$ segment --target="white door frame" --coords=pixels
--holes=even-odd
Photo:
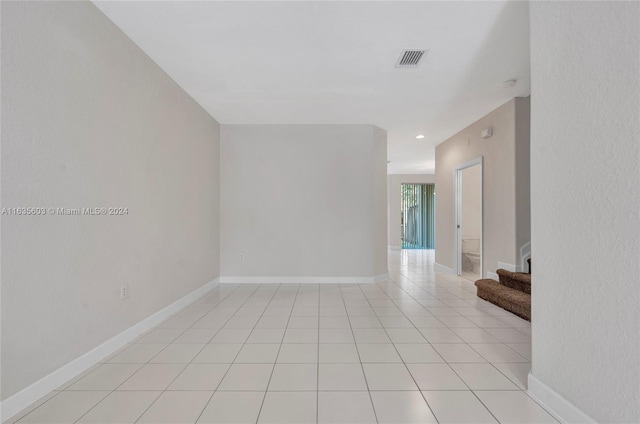
[[[484,279],[484,256],[483,249],[484,239],[483,235],[484,221],[484,194],[483,196],[484,186],[483,157],[481,156],[472,160],[459,165],[454,168],[454,269],[455,275],[462,275],[462,263],[461,259],[462,249],[462,233],[460,228],[462,201],[461,197],[462,193],[462,171],[476,165],[480,165],[481,179],[481,215],[480,250],[481,259],[480,266],[480,276]]]

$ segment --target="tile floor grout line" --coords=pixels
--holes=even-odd
[[[433,317],[444,325],[449,328],[445,323],[440,320],[438,316],[434,315],[430,312],[428,308],[421,304],[420,301],[413,296],[409,293],[400,285],[391,278],[388,279],[401,290],[404,292],[423,308],[429,315]],[[428,294],[435,299],[441,302],[441,300],[437,298],[438,297],[427,292],[423,288],[419,286],[411,280],[413,285],[415,285],[427,294]],[[396,303],[392,298],[388,296],[387,292],[381,288],[381,289],[389,298],[396,307],[398,307]],[[417,328],[413,323],[404,313],[400,308],[398,308],[409,321]],[[374,307],[371,305],[372,309]],[[374,311],[375,313],[375,308]]]
[[[159,352],[151,357],[148,361],[142,364],[149,364],[151,360],[156,357],[183,334],[190,329],[194,325],[198,322],[207,314],[228,298],[240,288],[236,287],[231,291],[222,299],[214,305],[207,310],[201,318],[200,318],[190,326],[187,327],[178,335],[171,341],[166,344]],[[173,315],[163,322],[167,321],[175,317],[186,310],[191,306],[189,304],[175,314]],[[161,329],[159,325],[150,330],[145,333],[145,337],[154,330]],[[154,343],[136,343],[135,341],[128,344],[128,345],[137,344],[156,344]],[[116,357],[118,354],[115,354],[111,357]],[[111,363],[112,362],[106,362],[102,364]],[[164,343],[157,343],[159,344],[165,344]],[[141,336],[139,336],[135,339],[137,339]],[[215,333],[217,333],[220,329]]]
[[[162,390],[158,397],[156,397],[152,403],[146,408],[144,412],[142,412],[134,422],[134,424],[139,422],[139,421],[146,413],[157,401],[167,390],[166,389],[171,386],[175,380],[179,377],[198,354],[196,354],[189,363],[185,365],[182,369],[176,376],[166,387],[164,390]],[[233,294],[240,289],[240,285],[237,286],[231,293],[222,300],[215,305],[210,309],[209,308],[209,312],[213,309],[218,305],[219,305],[226,300]],[[240,309],[253,294],[254,293],[260,288],[258,286],[247,298],[247,300],[240,305],[236,311]],[[225,324],[232,318],[235,313],[234,312],[225,323]],[[224,328],[224,324],[221,328],[220,327],[216,333],[216,334],[219,333],[222,328]],[[197,320],[193,325],[194,325],[201,320]],[[199,351],[201,352],[204,347]],[[149,364],[149,362],[146,363]]]
[[[521,389],[517,382],[513,381],[514,380],[510,378],[503,372],[498,368],[496,367],[494,363],[489,362],[489,363],[493,368],[494,369],[502,375],[513,384],[521,391],[525,392],[528,390],[526,389]]]
[[[320,309],[321,305],[320,286],[318,286],[318,322],[317,329],[318,333],[317,338],[317,346],[316,369],[316,424],[320,423],[319,422],[319,411],[320,407],[319,394],[319,386],[320,378],[319,374],[320,362],[320,319],[321,321],[320,313],[321,315]]]
[[[300,284],[299,282],[294,298],[285,329],[281,341],[273,366],[265,389],[264,394],[258,413],[256,417],[256,424],[257,424],[260,418],[269,389],[269,387],[277,362],[278,357],[280,353],[281,348],[287,333],[288,325],[291,319],[300,288]],[[278,289],[283,285],[280,283]],[[272,298],[269,303],[274,299]]]
[[[469,390],[470,391],[472,392],[474,396],[485,408],[498,423],[500,422],[496,416],[494,414],[482,401],[477,395],[475,392],[468,384],[459,374],[454,368],[447,360],[443,358],[445,361],[445,362],[456,376],[466,385]],[[497,370],[497,368],[489,361],[483,356],[478,352],[471,346],[467,343],[465,341],[465,344],[475,352],[485,359],[487,362],[489,364],[500,373],[500,370]],[[520,390],[519,386],[515,385],[509,378],[505,376],[505,378],[517,387],[518,391],[523,391],[521,390]],[[399,307],[398,306],[392,298],[392,301],[404,315],[404,311]],[[431,344],[428,339],[425,338],[429,344]],[[447,326],[447,328],[451,329],[452,328]],[[399,287],[403,290],[404,290],[401,286]],[[409,319],[406,315],[404,316],[408,319]],[[424,398],[424,394],[423,397],[425,400],[426,402],[426,398]],[[431,406],[429,404],[429,406],[431,410]],[[397,285],[398,284],[394,282],[394,284],[395,284]],[[420,390],[421,392],[422,395],[422,390]],[[417,326],[416,329],[417,331]],[[395,343],[394,346],[395,348]],[[386,332],[386,329],[385,330]],[[455,334],[455,331],[454,332]],[[435,348],[434,349],[435,351]],[[437,350],[436,351],[437,353]],[[438,353],[439,355],[439,352]],[[417,382],[416,383],[417,385]],[[419,389],[419,386],[418,387]],[[428,402],[427,403],[428,405]],[[432,411],[433,413],[433,410]],[[435,414],[434,415],[435,417]],[[437,420],[437,417],[436,418]]]
[[[525,395],[537,405],[543,409],[553,420],[555,420],[557,424],[561,424],[561,420],[560,422],[555,416],[546,406],[539,403],[531,396],[529,394],[527,390],[526,390],[524,391],[523,391]]]
[[[193,329],[193,326],[196,325],[207,315],[231,296],[237,291],[240,289],[241,285],[237,285],[230,293],[214,305],[208,309],[206,313],[201,316],[200,318],[190,325],[187,329]],[[212,340],[222,327],[220,327],[216,333],[209,339],[209,343]]]
[[[484,359],[486,361],[493,366],[493,364],[479,352],[474,349],[470,344],[463,340],[464,344],[465,344]],[[409,317],[407,317],[403,310],[397,304],[394,300],[390,298],[393,303],[394,303],[407,319],[413,323]],[[402,290],[406,292],[406,290],[396,282],[391,279],[390,280]],[[450,330],[457,334],[455,331],[455,327],[450,327],[445,323],[443,324]],[[509,348],[509,346],[497,339],[498,343],[487,343],[490,344],[502,344]],[[431,346],[431,343],[423,334],[423,336]],[[486,332],[486,330],[482,327],[476,327],[478,328]],[[419,331],[421,333],[418,327],[415,327],[415,323],[414,325],[415,329]],[[451,367],[454,372],[456,371],[451,366],[450,364],[450,369]],[[512,380],[510,379],[505,375],[506,378],[510,381]],[[449,364],[449,362],[445,360],[445,363]],[[406,293],[410,295],[409,296],[413,298],[413,296],[411,296],[408,292]],[[500,373],[504,375],[500,370],[498,370]],[[433,349],[439,354],[435,348]],[[438,343],[441,344],[448,344],[446,343]],[[516,383],[516,385],[519,390],[519,387]],[[524,360],[528,359],[523,357]],[[518,352],[514,352],[519,355]],[[493,367],[497,369],[495,366]],[[513,381],[511,382],[515,384]],[[531,361],[527,362],[530,363],[530,362]]]
[[[29,409],[33,404],[30,405],[24,409],[29,411],[19,417],[22,411],[6,420],[1,424],[15,424],[48,402],[62,393],[64,390],[55,390],[48,393],[38,400],[43,398],[50,394],[55,392],[55,394],[41,403],[41,404],[36,407],[32,409]],[[14,419],[14,417],[18,417],[19,418]]]
[[[216,386],[208,400],[203,407],[199,414],[194,423],[198,422],[220,386],[240,353],[245,345],[247,340],[249,339],[253,330],[264,313],[268,307],[268,305],[273,297],[277,292],[280,286],[280,284],[274,292],[270,300],[260,316],[258,318],[254,327],[247,337],[242,345],[234,357],[233,361],[230,363],[225,372]],[[250,300],[253,295],[259,291],[263,286],[259,285],[236,310],[229,318],[222,327],[221,330],[233,317],[234,319],[236,313]],[[170,387],[171,383],[170,385],[166,387]]]
[[[254,326],[249,334],[245,339],[245,340],[241,345],[228,367],[209,400],[199,415],[198,420],[199,420],[202,414],[208,405],[215,394],[215,393],[233,365],[234,365],[236,360],[240,354],[240,353],[246,344],[252,333],[255,328],[255,326],[263,316],[269,304],[279,289],[281,284],[279,284],[271,298],[265,307],[265,308],[258,318]],[[258,285],[258,288],[253,292],[251,294],[246,300],[234,313],[225,323],[225,326],[233,317],[234,319],[235,315],[250,299],[262,286]],[[227,344],[225,343],[218,343],[221,344]],[[228,343],[231,344],[237,344],[235,343]],[[237,329],[240,330],[242,329]]]
[[[348,311],[344,302],[344,297],[342,292],[342,288],[340,286],[340,291],[343,304],[345,308],[345,312],[349,320],[351,332],[353,338],[356,351],[359,361],[360,366],[367,390],[367,391],[376,422],[379,423],[375,406],[364,367],[358,346],[358,345],[349,316]],[[360,284],[356,284],[362,294],[364,295],[360,286]],[[365,298],[366,301],[366,295]]]
[[[170,383],[169,381],[169,383],[164,390],[161,390],[160,394],[154,400],[142,413],[142,414],[138,416],[138,417],[134,422],[136,424],[157,401],[167,390],[168,387],[181,375],[191,362],[188,363],[186,364],[185,365],[182,369]],[[210,307],[209,312],[213,309],[218,305],[225,301],[227,299],[233,294],[237,291],[239,290],[240,286],[238,286],[227,296],[211,308]],[[217,329],[216,334],[225,326],[223,324],[223,327]],[[225,324],[229,321],[233,315],[225,322]],[[197,320],[194,324],[191,325],[194,325],[201,320]],[[149,364],[151,360],[151,359],[146,363]],[[195,358],[198,354],[197,354],[193,357]],[[120,387],[123,383],[124,385],[124,382],[119,386],[117,387]],[[199,351],[201,352],[204,347]],[[255,292],[257,289],[253,291]],[[194,359],[192,357],[192,359],[191,361]],[[250,294],[249,298],[251,296]]]
[[[385,333],[389,339],[394,348],[394,349],[402,362],[407,372],[412,379],[422,398],[424,399],[425,403],[431,412],[432,416],[435,418],[437,423],[439,423],[440,422],[435,413],[428,402],[424,396],[421,389],[410,370],[406,363],[404,359],[398,350],[393,340],[389,335],[386,328],[382,322],[380,323],[384,326],[382,328]],[[370,303],[369,300],[363,292],[363,294],[369,303],[372,308],[374,313],[379,320],[379,317],[377,313]],[[402,310],[399,310],[402,312],[406,319],[408,319]],[[395,306],[395,302],[393,300],[393,299],[389,298],[394,304]],[[415,330],[418,331],[417,328],[414,327]],[[439,355],[437,351],[435,352]],[[424,339],[428,342],[428,340]],[[389,279],[392,281],[394,280]],[[361,286],[360,289],[362,290]],[[378,286],[377,283],[376,286]],[[400,287],[403,290],[402,288]]]
[[[435,285],[442,288],[449,293],[450,293],[458,299],[461,300],[467,304],[471,307],[475,306],[469,302],[465,299],[459,298],[461,297],[451,291],[446,287],[440,285],[439,286],[437,282],[431,280],[427,280],[430,281]],[[410,277],[412,276],[405,275],[405,277],[415,285],[422,289],[423,288],[418,285],[424,283],[417,283]],[[448,307],[452,307],[450,305],[442,300],[440,300],[441,302],[446,304]],[[434,271],[434,277],[435,275],[435,271]]]
[[[449,367],[458,377],[469,389],[473,394],[474,396],[494,418],[498,423],[500,422],[494,414],[482,401],[475,392],[475,391],[471,389],[469,385],[464,380],[449,363],[449,362],[445,360],[445,364],[446,362]],[[482,357],[495,369],[499,372],[504,375],[500,370],[495,367],[490,361],[474,349],[473,350],[473,346],[471,346],[467,343],[465,342],[471,349]],[[399,307],[398,306],[394,300],[390,298],[392,301],[404,315],[404,311]],[[394,284],[398,285],[400,289],[404,290],[406,293],[406,290],[405,290],[394,281],[392,280]],[[505,375],[505,378],[515,385],[515,383]],[[507,344],[500,341],[500,344],[504,344],[508,349],[510,347],[506,345]],[[447,326],[447,328],[451,329],[452,327]],[[520,389],[519,386],[516,385],[517,388]],[[523,390],[519,390],[517,391],[523,392]],[[484,328],[480,327],[477,328],[482,328],[484,331]],[[428,339],[426,341],[430,343]],[[524,391],[526,395],[526,390],[524,390]],[[412,298],[414,297],[409,294]],[[518,353],[514,351],[516,354]],[[541,405],[538,404],[540,407]],[[385,330],[386,332],[386,327]],[[422,394],[422,389],[421,392]],[[426,397],[425,400],[426,402]],[[430,405],[429,407],[431,408]],[[472,304],[471,306],[473,306]],[[526,359],[525,357],[524,359]],[[537,402],[535,403],[537,404]],[[375,310],[374,311],[375,313]],[[406,318],[406,315],[405,316]],[[408,317],[407,318],[408,320]],[[455,334],[455,331],[454,332]],[[425,338],[426,340],[426,337]],[[394,345],[395,347],[395,344]],[[424,395],[423,396],[424,398]],[[427,403],[428,405],[428,402]],[[435,414],[434,415],[435,417]],[[437,417],[436,418],[437,420]]]
[[[498,344],[504,346],[520,357],[525,360],[522,362],[503,362],[504,363],[527,363],[531,364],[531,360],[530,362],[527,358],[525,358],[517,352],[510,348],[506,344],[502,343],[472,343],[475,344],[489,344],[494,345]],[[491,361],[485,357],[482,353],[476,350],[471,344],[467,343],[467,344],[472,350],[478,354],[489,363],[491,363]],[[501,363],[501,362],[497,362],[497,363]]]
[[[485,388],[481,389],[426,389],[423,391],[451,391],[455,392],[464,391],[475,391],[479,392],[488,391],[515,392],[526,392],[525,390],[517,389],[502,389]],[[176,392],[186,391],[193,392],[209,392],[215,389],[171,389],[163,390],[133,389],[126,389],[124,390],[116,390],[119,392],[146,392],[150,391],[161,392],[159,391]],[[320,392],[343,392],[341,391],[361,392],[366,391],[361,389],[321,389]],[[371,389],[372,392],[387,391],[415,392],[420,390],[412,389],[396,389],[392,390],[386,389]],[[300,392],[315,392],[315,389],[303,389],[297,390],[279,389],[269,391],[280,392],[289,392],[293,391]],[[231,392],[264,392],[264,390],[239,389],[229,390],[227,389],[218,391]],[[374,364],[385,365],[392,364],[401,365],[401,362],[367,362],[364,364]],[[333,365],[358,365],[358,363],[352,362],[332,362],[326,364]],[[104,392],[110,390],[82,390],[73,392]],[[286,365],[314,365],[310,363],[283,363]],[[240,365],[271,365],[266,363],[243,363]],[[417,364],[432,364],[445,365],[440,363],[414,363]],[[459,364],[474,365],[479,363],[461,363]],[[215,364],[218,365],[229,365],[227,364]]]
[[[163,351],[167,347],[174,342],[194,325],[201,321],[203,317],[213,310],[218,305],[223,302],[240,288],[236,287],[226,296],[214,305],[209,308],[202,316],[191,325],[187,327],[171,341],[159,352],[150,359],[152,359]],[[187,310],[191,305],[187,305],[178,312],[173,315],[165,321],[167,321],[177,316],[181,313]],[[144,335],[146,336],[152,331],[160,329],[160,324],[149,331]],[[197,300],[197,301],[202,300],[202,298]]]
[[[147,362],[146,364],[152,363],[151,361],[167,349],[170,345],[174,344],[177,339],[189,330],[192,326],[188,327],[177,336]],[[201,319],[219,304],[221,303],[238,289],[237,288],[222,300],[212,307],[197,321],[193,325],[197,324]],[[209,340],[210,341],[215,337],[224,326],[220,328],[215,333]],[[194,356],[194,358],[201,352],[208,343],[205,343],[201,350]],[[176,343],[179,344],[181,343]]]
[[[376,360],[377,345],[393,345],[393,350],[386,350],[382,353],[394,354],[398,357],[388,358],[384,355],[376,362],[366,362],[366,365],[385,364],[402,364],[411,377],[416,388],[409,390],[393,390],[389,393],[398,393],[399,399],[410,399],[417,404],[419,398],[413,394],[400,395],[400,393],[413,393],[417,390],[421,393],[422,400],[427,406],[437,422],[438,419],[426,398],[425,393],[433,392],[435,397],[438,392],[442,392],[443,399],[453,399],[444,406],[453,410],[459,405],[457,399],[487,410],[494,419],[498,418],[479,397],[483,396],[491,405],[495,396],[500,396],[499,392],[509,393],[525,391],[525,396],[513,394],[513,399],[540,408],[538,413],[551,415],[544,407],[531,398],[521,386],[522,371],[530,367],[531,360],[526,346],[526,337],[530,337],[530,327],[526,327],[511,314],[503,314],[496,309],[475,301],[470,296],[471,286],[457,277],[436,274],[427,254],[424,262],[418,254],[408,255],[403,252],[400,259],[394,258],[393,253],[389,260],[401,262],[400,266],[393,268],[388,282],[369,284],[331,284],[327,285],[309,284],[278,284],[274,290],[263,284],[243,284],[229,285],[225,288],[219,288],[209,296],[185,307],[141,336],[137,337],[137,342],[156,330],[162,329],[163,325],[176,326],[165,333],[156,333],[160,338],[175,335],[170,341],[159,346],[160,350],[153,354],[157,348],[143,348],[138,354],[153,353],[146,362],[129,363],[134,372],[112,390],[72,390],[71,387],[102,368],[106,365],[121,364],[120,362],[98,362],[88,371],[73,381],[64,385],[62,390],[53,390],[44,401],[26,412],[18,415],[21,419],[39,410],[43,418],[47,418],[49,411],[55,406],[45,407],[63,392],[80,394],[57,401],[54,405],[66,405],[74,399],[92,399],[99,395],[90,392],[106,392],[105,396],[100,398],[89,410],[80,415],[76,422],[82,419],[115,392],[144,392],[148,390],[118,390],[144,367],[150,364],[164,352],[181,354],[174,360],[187,361],[191,351],[199,350],[191,345],[202,345],[199,351],[185,363],[165,362],[153,362],[153,364],[174,364],[166,369],[177,374],[163,390],[152,390],[156,395],[148,399],[146,395],[135,395],[144,397],[145,401],[139,406],[143,407],[146,402],[151,402],[135,421],[139,423],[151,408],[156,413],[159,409],[151,407],[158,404],[167,405],[164,401],[158,400],[168,392],[194,392],[193,396],[185,394],[190,399],[197,400],[198,406],[207,396],[196,392],[207,392],[211,394],[200,410],[197,420],[201,420],[206,410],[212,406],[213,399],[233,366],[238,365],[236,361],[248,358],[247,365],[254,364],[271,365],[271,372],[265,390],[225,390],[231,393],[256,393],[248,396],[257,408],[260,397],[257,393],[263,394],[256,419],[256,424],[265,410],[266,398],[269,392],[278,393],[296,392],[309,394],[300,396],[311,401],[312,393],[316,393],[315,418],[316,424],[320,423],[320,392],[335,393],[345,392],[360,393],[367,391],[375,420],[379,421],[374,395],[379,400],[388,398],[375,395],[389,390],[371,390],[364,367],[363,356],[365,360],[370,350]],[[331,390],[319,390],[321,361],[320,354],[321,341],[325,339],[330,351],[332,345],[350,345],[354,348],[357,356],[354,362],[349,362],[348,355],[336,355],[337,361],[329,364],[347,364],[354,366],[359,363],[366,387],[358,390],[345,390],[340,385]],[[208,355],[201,358],[216,361],[201,364],[217,364],[220,370],[213,366],[211,370],[217,372],[223,370],[222,364],[226,367],[222,376],[213,390],[206,390],[209,386],[207,380],[200,390],[182,390],[170,388],[186,371],[207,346],[215,345],[224,346],[243,336],[243,343],[230,343],[240,346],[229,363],[228,354],[224,357],[216,356],[217,349],[211,352],[214,356]],[[279,365],[308,364],[309,371],[314,363],[307,358],[314,349],[295,348],[296,345],[307,345],[311,342],[305,333],[313,328],[305,331],[312,317],[316,318],[315,328],[317,332],[316,343],[316,387],[302,390],[291,389],[290,384],[286,384],[281,390],[270,390],[270,385],[276,375],[275,368]],[[420,367],[420,364],[446,364],[451,373],[449,378],[456,378],[463,382],[459,390],[421,390],[409,367]],[[293,328],[300,326],[293,334],[291,356],[291,361],[278,363],[290,324]],[[498,383],[508,382],[514,386],[513,390],[503,389],[471,389],[470,384],[482,387],[497,386],[490,382],[495,378],[499,378]],[[364,338],[363,343],[369,344],[366,350],[360,351],[359,346],[366,347],[361,343],[359,344],[355,336],[360,330],[364,331],[360,336],[379,336],[371,342]],[[380,408],[387,405],[391,412],[401,414],[400,405],[394,402],[388,403],[394,397],[390,397],[388,401],[380,404]],[[264,361],[264,350],[262,345],[271,345],[268,350],[271,354],[277,349],[275,359]],[[220,336],[221,343],[210,343],[226,326],[230,325],[229,332],[222,332],[226,337]],[[242,374],[237,387],[253,387],[246,381],[252,381]],[[423,348],[411,347],[421,345],[428,346],[435,354],[422,355]],[[250,354],[255,351],[255,359],[240,354],[249,344],[254,346],[245,353]],[[521,358],[521,362],[493,362],[486,358],[517,360]],[[463,393],[473,392],[473,397],[450,395],[444,393]],[[221,328],[205,328],[192,332],[195,326],[210,325]],[[494,405],[495,412],[499,415],[505,411],[501,405]],[[483,360],[487,362],[455,362],[459,359]],[[439,358],[441,362],[412,362],[435,358]],[[435,346],[442,346],[444,352],[449,359],[445,359]],[[97,387],[105,381],[98,376],[94,378]],[[477,378],[490,370],[489,380]],[[84,408],[73,407],[69,412],[80,413]],[[185,340],[195,340],[199,343],[180,343],[181,337]],[[237,414],[242,410],[232,406],[229,412]],[[446,343],[432,343],[427,335],[432,336],[433,340],[442,340]],[[366,408],[363,395],[348,395],[355,396],[363,402],[362,406]],[[208,336],[208,330],[213,334],[206,343],[200,343]],[[144,345],[149,343],[129,343],[121,352],[128,346]],[[219,353],[232,353],[232,349],[223,348]],[[439,327],[421,327],[415,324],[430,325],[439,325]],[[353,340],[345,343],[349,330]],[[403,352],[416,357],[404,357],[400,353],[402,347]],[[269,366],[264,366],[262,370],[265,378]],[[459,343],[452,343],[450,338],[455,335]],[[312,413],[311,406],[300,411]],[[299,380],[306,388],[308,380]],[[256,331],[259,325],[267,332]],[[423,334],[421,330],[434,328],[432,332],[427,331]],[[192,408],[188,412],[198,413],[197,408]],[[470,382],[465,381],[460,375],[466,375]],[[272,317],[259,324],[265,316]],[[110,409],[105,411],[104,406],[101,412],[115,412]],[[478,365],[465,367],[459,366],[464,364]],[[274,337],[279,337],[279,343],[273,341]],[[224,363],[219,362],[217,358],[225,359]],[[119,354],[115,353],[107,358],[112,358]],[[90,400],[78,405],[82,405],[94,401]],[[224,325],[218,320],[225,319]],[[521,415],[516,409],[514,414]],[[507,340],[516,340],[515,344]],[[492,366],[485,369],[487,363]],[[218,409],[209,412],[218,413]],[[386,340],[381,340],[384,333]],[[255,334],[255,341],[250,340]],[[72,408],[71,403],[65,408]],[[471,356],[472,352],[479,356]],[[494,334],[500,335],[499,340]],[[181,396],[176,394],[168,397]],[[180,345],[187,346],[171,348]],[[410,365],[406,360],[412,360]],[[313,311],[314,305],[318,310]],[[392,362],[384,361],[389,358]],[[441,329],[440,333],[434,329]],[[125,373],[129,369],[124,367]],[[387,410],[380,410],[383,414]],[[72,422],[74,418],[66,422]],[[400,371],[401,367],[395,368]],[[461,374],[456,369],[460,369]]]
[[[157,353],[145,363],[136,363],[136,365],[140,365],[136,370],[121,383],[111,390],[107,390],[110,392],[107,395],[97,402],[88,410],[77,419],[73,422],[76,423],[98,406],[103,401],[112,394],[117,391],[118,387],[119,387],[127,381],[141,369],[150,362],[153,358],[157,356]],[[193,305],[189,304],[150,330],[149,330],[144,334],[147,335],[154,330],[158,329],[161,324],[173,318]],[[235,288],[222,299],[210,308],[207,313],[213,309],[219,304],[225,300],[239,288]],[[81,380],[91,374],[91,372],[80,379],[64,389],[63,391],[72,391],[68,389],[73,386],[72,385],[77,383]],[[92,372],[96,371],[103,366],[108,364],[108,362],[103,362],[94,370]],[[193,302],[194,303],[205,298],[212,293],[210,292]],[[149,407],[161,396],[163,391],[162,390],[154,400],[149,406]],[[107,358],[111,357],[112,358],[118,355],[122,351],[118,351],[120,352],[108,356]],[[190,327],[187,327],[184,331],[177,336],[174,340],[178,338],[182,334]],[[173,342],[169,342],[158,354],[168,346]],[[135,341],[127,344],[129,345],[136,344]],[[137,339],[141,336],[137,336],[136,339]],[[219,285],[216,290],[220,288]],[[19,418],[21,419],[25,417]]]

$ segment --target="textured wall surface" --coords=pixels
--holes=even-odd
[[[516,137],[515,166],[516,190],[516,248],[518,249],[531,240],[531,212],[530,189],[530,127],[531,105],[530,98],[516,98],[515,133]]]
[[[387,177],[387,187],[388,199],[387,203],[388,213],[388,241],[390,247],[397,248],[401,248],[401,184],[409,184],[413,183],[420,184],[429,184],[435,182],[435,175],[431,174],[392,174]]]
[[[614,423],[640,422],[640,159],[640,49],[640,2],[531,2],[532,103],[531,130],[532,245],[534,280],[532,287],[533,375],[599,422]]]
[[[373,127],[373,156],[372,161],[373,195],[372,209],[373,211],[373,225],[374,241],[372,246],[373,250],[373,269],[374,275],[379,275],[388,273],[387,224],[387,139],[387,132],[381,128]]]
[[[368,125],[221,125],[221,272],[222,276],[345,277],[373,276],[387,272],[386,242],[386,136],[383,131]]]
[[[2,216],[2,395],[4,399],[217,277],[219,252],[218,185],[219,125],[89,2],[2,2],[2,207],[127,207],[127,216]],[[119,288],[126,284],[129,288],[129,298],[121,302]]]
[[[516,225],[516,175],[517,161],[528,160],[528,156],[516,157],[516,147],[520,142],[517,138],[517,118],[520,108],[527,109],[529,98],[515,98],[495,110],[436,147],[436,262],[447,267],[454,267],[454,171],[455,167],[478,157],[483,156],[483,236],[483,266],[484,272],[496,270],[498,261],[516,265],[519,260],[519,250],[521,246],[517,244],[517,234],[525,228],[528,234],[527,215],[519,216],[520,222]],[[486,140],[481,138],[481,131],[488,127],[493,127],[493,136]]]

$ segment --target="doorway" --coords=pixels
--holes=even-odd
[[[401,184],[401,245],[402,249],[434,249],[435,215],[435,184]]]
[[[483,278],[483,165],[482,156],[455,168],[454,182],[455,202],[455,266],[456,274],[466,279],[473,281]]]

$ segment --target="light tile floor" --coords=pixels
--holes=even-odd
[[[390,282],[375,284],[224,284],[203,298],[10,420],[14,423],[346,423],[553,423],[557,422],[524,392],[531,359],[530,324],[476,297],[474,284],[464,279],[434,272],[433,251],[393,251],[389,253]]]

